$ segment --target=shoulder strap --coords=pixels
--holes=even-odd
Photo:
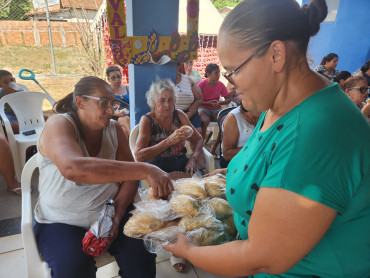
[[[178,127],[182,126],[182,123],[180,117],[179,117],[177,109],[174,109],[173,116],[173,122],[174,124],[176,120],[177,124]]]

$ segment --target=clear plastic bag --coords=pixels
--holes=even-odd
[[[137,210],[135,210],[131,212],[133,215],[126,223],[124,227],[123,231],[126,236],[137,238],[142,238],[146,235],[158,230],[165,226],[165,222],[162,221],[154,217],[144,213]]]
[[[186,233],[186,237],[190,239],[193,243],[194,244],[198,246],[206,246],[220,244],[227,242],[225,240],[223,230],[212,229],[202,228],[198,228],[198,229],[190,231]]]
[[[202,202],[202,206],[209,206],[214,210],[215,214],[218,219],[223,217],[227,215],[231,215],[233,214],[233,210],[230,205],[225,199],[217,197],[212,197],[214,198],[209,198],[205,200]]]
[[[172,195],[169,202],[171,205],[171,209],[175,211],[178,215],[183,216],[187,216],[185,215],[191,216],[195,216],[200,208],[200,203],[194,198],[190,196],[183,194],[175,194],[177,193],[173,194]]]
[[[208,197],[213,197],[226,198],[226,180],[225,176],[221,174],[216,175],[204,178],[203,183],[204,181],[204,187]]]
[[[149,215],[162,221],[169,221],[180,217],[181,215],[179,214],[171,208],[171,203],[166,200],[154,200],[150,201],[141,201],[137,203],[134,204],[134,205],[138,211],[142,212]]]
[[[207,195],[206,191],[205,191],[202,179],[194,177],[193,178],[185,179],[181,179],[177,180],[174,184],[175,191],[179,193],[179,194],[183,194],[191,196],[199,200],[203,200],[206,199]]]
[[[143,239],[145,248],[151,253],[157,253],[162,250],[164,245],[175,243],[177,240],[178,233],[180,232],[178,227],[176,226],[170,226],[149,234],[145,236],[144,237]]]

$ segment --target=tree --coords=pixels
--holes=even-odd
[[[211,0],[214,5],[215,6],[217,10],[219,10],[227,6],[234,7],[241,2],[243,1],[241,0]]]
[[[0,20],[27,20],[28,16],[24,14],[32,10],[32,4],[30,0],[0,0]]]

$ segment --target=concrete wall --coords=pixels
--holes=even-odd
[[[316,67],[321,61],[323,57],[332,52],[338,54],[339,60],[337,68],[339,71],[344,70],[353,72],[360,68],[370,57],[370,31],[369,24],[370,0],[340,0],[337,13],[337,16],[334,22],[325,22],[321,24],[321,28],[318,34],[311,39],[308,50],[308,56],[314,61],[312,67]],[[303,4],[309,3],[309,0],[302,0]]]
[[[32,46],[49,45],[48,27],[47,22],[43,21],[0,21],[0,44],[5,45],[21,45]],[[76,46],[81,44],[78,31],[76,30],[75,23],[67,22],[51,22],[52,37],[54,46]]]

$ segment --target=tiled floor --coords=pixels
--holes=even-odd
[[[27,273],[25,256],[20,229],[21,205],[21,197],[6,190],[5,181],[0,174],[0,278],[27,278]],[[165,251],[157,256],[157,277],[160,278],[216,278],[221,276],[212,275],[194,267],[188,262],[185,273],[179,273],[174,271],[169,260],[169,253]],[[113,262],[98,269],[97,278],[102,278],[117,277],[118,269],[117,263]],[[38,173],[35,171],[32,182],[32,200],[34,204],[37,200],[37,189]],[[219,161],[215,159],[216,169],[219,165]]]

